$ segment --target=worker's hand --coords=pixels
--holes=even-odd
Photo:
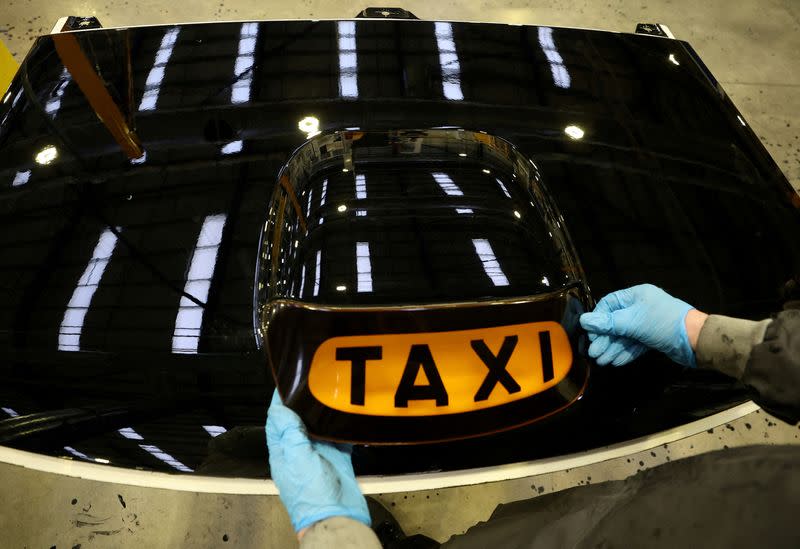
[[[695,367],[696,363],[695,355],[687,334],[685,319],[692,306],[671,296],[661,289],[651,284],[645,284],[614,292],[601,299],[593,312],[583,314],[579,322],[588,333],[591,344],[588,351],[590,357],[595,358],[598,364],[619,366],[631,362],[650,348],[660,351],[679,364]]]
[[[266,433],[272,477],[280,493],[280,497],[288,512],[295,531],[299,533],[318,521],[335,516],[349,517],[370,526],[371,521],[366,501],[357,483],[352,465],[350,446],[309,440],[304,424],[298,415],[283,404],[276,390],[267,415]]]

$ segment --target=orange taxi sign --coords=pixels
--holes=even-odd
[[[547,321],[490,328],[442,332],[337,337],[326,340],[316,351],[312,360],[308,381],[310,389],[315,398],[328,407],[348,413],[377,416],[428,416],[461,413],[494,407],[532,396],[558,384],[570,371],[573,358],[568,336],[559,323]]]

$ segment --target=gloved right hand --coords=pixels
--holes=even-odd
[[[594,311],[581,315],[580,321],[583,328],[588,332],[591,344],[587,353],[601,365],[611,364],[618,366],[630,362],[650,348],[660,351],[679,364],[696,367],[695,355],[688,338],[685,322],[686,315],[693,307],[651,284],[644,284],[611,293],[599,301]]]
[[[279,490],[281,499],[287,510],[295,531],[299,533],[320,520],[337,516],[349,517],[370,526],[371,522],[366,501],[357,483],[352,465],[350,446],[310,440],[304,425],[298,415],[283,404],[276,390],[273,395],[266,422],[266,433],[272,477]]]

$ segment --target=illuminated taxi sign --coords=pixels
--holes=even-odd
[[[316,399],[331,408],[349,413],[378,416],[427,416],[460,413],[494,407],[532,396],[558,384],[568,373],[572,364],[572,352],[566,332],[557,322],[537,322],[499,327],[445,332],[337,337],[325,341],[317,350],[313,358],[308,379],[310,390]]]

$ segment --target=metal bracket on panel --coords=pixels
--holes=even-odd
[[[638,23],[636,27],[635,33],[653,36],[657,36],[667,38],[674,39],[674,36],[668,27],[664,24],[652,23]]]
[[[390,7],[368,7],[359,13],[356,17],[357,18],[388,19],[419,19],[414,14],[402,8]]]
[[[85,17],[77,16],[69,16],[60,19],[53,28],[52,33],[67,32],[71,31],[84,30],[98,29],[102,28],[102,25],[96,17],[92,16]]]

